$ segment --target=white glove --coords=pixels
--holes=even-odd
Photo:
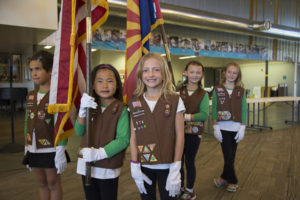
[[[169,172],[166,183],[166,190],[169,191],[169,196],[174,197],[178,194],[179,194],[181,186],[181,176],[180,172],[181,166],[181,161],[177,161],[173,163],[172,163],[169,169]]]
[[[191,121],[192,117],[192,114],[184,114],[184,121]]]
[[[97,103],[96,103],[94,98],[90,96],[86,93],[85,92],[81,98],[81,101],[78,115],[81,119],[82,118],[86,117],[87,108],[92,108],[96,109],[97,105]]]
[[[150,185],[152,185],[152,181],[141,171],[141,167],[140,163],[131,163],[131,173],[132,177],[134,180],[141,194],[147,194],[147,192],[144,185],[144,181]]]
[[[81,151],[83,157],[82,157],[85,161],[86,162],[92,162],[104,159],[108,157],[103,147],[102,149],[101,147],[98,149],[91,147],[93,148],[83,148]]]
[[[56,150],[55,159],[54,158],[55,162],[55,166],[57,169],[57,174],[61,174],[67,166],[67,160],[65,154],[65,147],[63,146],[56,146]]]
[[[29,150],[28,151],[28,146],[25,145],[24,152],[24,157],[26,155]],[[33,168],[29,167],[29,164],[26,164],[26,167],[31,173],[32,169]]]
[[[236,143],[238,143],[244,138],[245,128],[246,128],[245,125],[241,125],[240,128],[237,133],[234,139],[236,140]]]
[[[221,144],[223,139],[222,136],[221,131],[219,125],[213,125],[214,131],[214,136]]]

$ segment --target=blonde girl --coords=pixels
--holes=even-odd
[[[224,79],[222,85],[216,86],[213,92],[212,113],[212,118],[214,126],[214,135],[221,144],[223,154],[224,162],[224,166],[223,171],[220,178],[214,179],[214,182],[217,187],[227,186],[226,190],[230,192],[235,192],[238,187],[238,180],[235,172],[234,165],[235,157],[237,148],[237,144],[244,138],[246,118],[247,116],[247,105],[245,92],[241,79],[242,78],[241,73],[240,66],[236,63],[229,63],[226,67],[224,73]]]
[[[161,199],[174,199],[180,190],[181,181],[180,176],[181,160],[184,143],[184,124],[183,113],[185,109],[184,105],[180,97],[175,93],[169,69],[164,59],[158,53],[150,53],[142,57],[137,70],[137,86],[134,97],[127,103],[130,109],[131,125],[131,137],[130,141],[131,157],[131,173],[141,194],[141,199],[156,199],[156,184],[157,182]]]

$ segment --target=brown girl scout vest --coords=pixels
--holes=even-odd
[[[138,152],[138,161],[142,164],[159,164],[170,163],[174,162],[175,143],[176,138],[175,127],[175,120],[178,103],[179,99],[179,95],[167,95],[166,99],[163,94],[158,100],[154,109],[152,113],[149,107],[143,96],[141,96],[138,98],[130,100],[128,103],[130,110],[131,119],[133,120],[133,127],[135,131],[137,148]]]
[[[38,105],[37,104],[37,90],[34,90],[29,92],[26,98],[27,120],[27,136],[26,134],[28,144],[32,145],[32,138],[33,130],[35,131],[36,143],[37,148],[45,148],[54,147],[54,116],[50,114],[47,112],[48,108],[49,98],[49,92],[45,95]]]
[[[119,120],[124,106],[123,102],[118,100],[114,100],[102,113],[100,105],[98,108],[92,110],[92,125],[90,137],[90,147],[98,148],[103,147],[109,143],[116,138],[116,134],[117,126]],[[92,166],[102,168],[114,169],[119,168],[123,165],[123,162],[125,154],[125,148],[124,150],[110,158],[108,158],[98,161],[92,163]],[[86,136],[83,136],[81,142],[81,148],[86,147]]]
[[[241,113],[242,101],[244,93],[244,88],[243,88],[239,86],[234,87],[231,97],[229,95],[226,89],[223,85],[220,85],[215,87],[216,94],[217,96],[218,110],[217,117],[217,121],[227,121],[231,120],[237,122],[241,122]]]
[[[186,87],[183,87],[180,91],[180,96],[182,99],[184,103],[186,109],[186,113],[191,114],[198,113],[200,104],[203,98],[206,93],[206,91],[201,88],[199,88],[190,96],[189,97],[188,91]],[[203,122],[199,121],[188,121],[190,122],[185,121],[185,127],[184,125],[185,133],[188,134],[192,134],[201,135],[203,131]]]

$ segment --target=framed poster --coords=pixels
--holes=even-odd
[[[21,70],[22,68],[21,63],[22,63],[20,54],[11,54],[11,56],[10,57],[8,53],[0,53],[0,82],[9,82],[10,80],[10,70],[9,63],[10,61],[12,71],[12,75],[13,79],[14,82],[18,82],[22,81]]]

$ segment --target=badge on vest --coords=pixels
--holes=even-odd
[[[220,104],[224,104],[226,98],[224,97],[220,97],[218,98],[220,103]]]
[[[34,119],[35,115],[32,111],[30,114],[30,119]]]
[[[141,154],[140,157],[140,161],[141,163],[146,162],[154,162],[158,161],[156,157],[154,156],[153,152],[155,148],[156,144],[152,143],[154,144],[143,145],[139,145],[137,146],[140,154]]]
[[[218,117],[218,120],[229,120],[231,118],[231,114],[230,111],[218,111],[218,115],[217,113]]]
[[[42,111],[38,111],[38,118],[42,120],[44,119],[46,115],[44,110],[40,110]]]
[[[166,117],[168,117],[170,114],[170,106],[171,108],[170,104],[166,104],[165,107],[165,112],[164,112]]]
[[[133,118],[139,117],[145,115],[145,110],[143,110],[137,109],[137,110],[133,112]]]
[[[143,107],[142,106],[140,101],[134,101],[132,102],[133,108],[139,107]]]
[[[135,130],[141,130],[147,127],[144,123],[144,121],[143,120],[139,120],[135,122],[136,126],[137,127],[133,129]]]
[[[219,91],[224,91],[224,89],[222,88],[217,88],[217,91],[221,92]]]
[[[50,142],[46,139],[40,139],[38,140],[41,145],[46,146],[50,145]]]
[[[33,100],[34,99],[34,95],[30,95],[28,98],[28,100]]]

